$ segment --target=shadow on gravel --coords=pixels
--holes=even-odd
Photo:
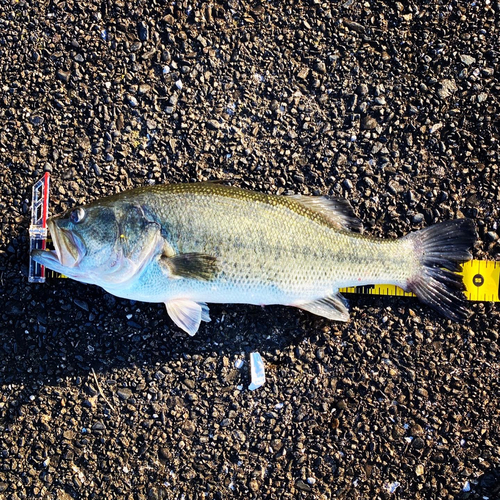
[[[22,285],[13,293],[6,293],[4,327],[0,333],[0,385],[21,383],[27,386],[56,385],[66,377],[86,377],[93,370],[98,373],[134,366],[153,366],[183,357],[201,354],[206,357],[212,352],[230,357],[256,350],[268,353],[276,352],[310,334],[304,323],[303,313],[276,306],[263,307],[242,305],[210,305],[212,322],[202,324],[198,333],[192,337],[179,330],[171,321],[162,304],[148,304],[118,299],[96,287],[82,288],[81,284],[67,281],[60,284],[29,286]],[[324,320],[318,319],[317,324],[323,326]],[[311,321],[308,317],[309,329]]]
[[[455,497],[455,500],[482,500],[487,498],[491,500],[495,500],[500,499],[500,467],[492,467],[481,476],[475,480],[473,484],[468,483],[466,489],[470,491],[463,491]]]

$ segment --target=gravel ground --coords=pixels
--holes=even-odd
[[[499,260],[499,119],[500,5],[495,0],[422,2],[289,0],[248,3],[233,0],[208,3],[177,1],[0,0],[0,294],[3,305],[0,318],[0,498],[13,499],[231,499],[500,499],[500,481],[498,305],[473,303],[471,319],[454,325],[412,299],[350,296],[352,321],[341,325],[292,308],[212,305],[212,322],[191,339],[170,322],[163,307],[117,299],[96,288],[61,279],[40,286],[27,284],[29,205],[32,184],[46,171],[52,172],[51,213],[138,185],[217,179],[268,193],[332,194],[349,199],[369,234],[393,237],[450,218],[466,216],[475,220],[480,238],[473,252],[476,258]],[[267,383],[263,388],[249,392],[248,353],[259,350],[267,364]]]

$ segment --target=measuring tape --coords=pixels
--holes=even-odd
[[[483,301],[500,302],[500,262],[494,261],[471,260],[463,264],[462,270],[457,274],[462,274],[465,287],[465,297],[471,301]],[[49,173],[45,173],[44,177],[34,185],[32,203],[32,223],[30,227],[30,243],[31,249],[40,248],[46,248],[46,244],[51,242],[47,237],[46,223],[48,212],[49,186],[50,177]],[[396,286],[384,284],[343,288],[339,292],[358,294],[414,297],[415,295]],[[66,277],[34,262],[30,256],[29,281],[41,283],[47,278],[64,278]]]
[[[464,294],[469,301],[479,301],[500,302],[500,261],[472,260],[464,263],[462,269],[458,274],[462,275],[465,288]],[[408,292],[394,285],[385,285],[374,285],[343,288],[339,291],[345,293],[377,295],[415,297],[415,294]]]

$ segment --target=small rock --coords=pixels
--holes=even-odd
[[[412,223],[417,224],[421,223],[424,219],[424,215],[422,213],[418,213],[414,215],[413,215],[412,219]]]
[[[328,71],[327,70],[325,63],[323,61],[319,61],[315,64],[314,69],[319,73],[324,74]]]
[[[74,299],[74,302],[78,307],[87,312],[89,312],[89,308],[88,304],[84,301],[79,299]]]
[[[309,492],[313,491],[312,490],[311,486],[303,481],[302,479],[299,479],[295,484],[298,489],[302,491]]]
[[[32,116],[30,122],[35,126],[39,126],[44,123],[44,119],[42,116],[36,115],[34,116]]]
[[[128,101],[130,106],[135,107],[139,106],[138,105],[138,102],[136,98],[133,96],[128,96]]]
[[[251,479],[249,483],[249,487],[251,491],[256,492],[258,491],[260,487],[258,482],[254,479]]]
[[[72,74],[68,71],[64,71],[60,69],[61,70],[58,70],[56,74],[57,78],[64,82],[64,83],[68,83],[71,75]]]
[[[182,428],[183,433],[188,436],[192,436],[196,431],[196,427],[195,425],[192,421],[188,420],[184,423],[184,424]]]
[[[149,28],[147,24],[142,21],[138,23],[138,28],[137,26],[139,39],[142,41],[147,41],[149,38]]]
[[[473,57],[469,55],[463,54],[461,54],[460,57],[461,62],[466,65],[468,66],[475,63],[476,61],[477,60]]]
[[[433,134],[439,130],[439,129],[443,127],[443,123],[442,122],[438,122],[438,123],[432,125],[430,129],[429,130],[430,133]]]
[[[216,120],[210,120],[206,122],[206,127],[211,130],[218,130],[220,127],[220,123]]]
[[[477,96],[477,100],[479,103],[483,102],[487,99],[488,95],[487,93],[483,92]]]
[[[297,75],[298,78],[303,79],[303,80],[307,78],[309,74],[309,68],[303,66]]]
[[[445,79],[440,82],[440,87],[437,92],[440,98],[445,99],[450,96],[455,92],[459,89],[458,88],[453,80],[449,79]]]
[[[92,429],[94,431],[100,431],[105,430],[106,427],[105,426],[102,422],[98,421],[93,424]]]
[[[360,33],[364,33],[366,28],[362,25],[356,22],[345,19],[343,19],[343,24],[351,30]]]
[[[117,391],[117,395],[123,400],[128,400],[133,394],[131,390],[129,388],[123,387],[124,388],[119,388]]]
[[[424,448],[425,446],[425,442],[421,437],[417,437],[413,439],[412,444],[412,445],[415,449],[420,450]]]
[[[348,179],[344,179],[344,182],[343,180],[342,184],[347,191],[352,191],[353,187],[353,186],[352,182]]]
[[[376,119],[370,116],[365,116],[367,117],[364,117],[361,124],[363,129],[368,130],[372,130],[376,128],[378,124]]]
[[[358,95],[363,96],[367,95],[369,91],[368,85],[364,83],[363,83],[359,85],[356,91]]]

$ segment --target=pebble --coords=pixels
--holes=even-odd
[[[362,123],[362,128],[366,130],[372,130],[376,128],[378,124],[376,119],[370,116],[367,116],[363,118]]]
[[[416,214],[412,216],[412,223],[417,224],[419,224],[424,221],[424,214],[420,213],[416,213]]]
[[[128,97],[128,101],[131,107],[137,107],[139,103],[138,103],[137,99],[133,96],[129,95]]]
[[[82,300],[78,299],[75,298],[74,301],[75,305],[76,305],[81,309],[87,312],[89,312],[89,308],[88,303]]]
[[[216,120],[208,120],[206,123],[207,128],[210,130],[218,130],[220,127],[220,123]]]
[[[39,126],[43,124],[44,122],[44,117],[39,115],[34,115],[36,116],[32,116],[30,122],[35,126]]]
[[[353,190],[353,186],[352,182],[348,179],[344,179],[342,183],[342,184],[346,190],[351,191]]]
[[[368,95],[369,91],[368,86],[366,83],[362,83],[358,86],[357,91],[357,92],[360,96],[364,96]]]
[[[315,71],[322,74],[326,74],[327,70],[325,63],[322,61],[318,61],[314,66]]]
[[[295,484],[298,489],[305,492],[311,492],[312,490],[311,486],[303,481],[302,479],[298,479]]]
[[[58,70],[56,74],[59,79],[65,83],[68,83],[71,75],[71,72],[62,70]]]
[[[450,97],[453,93],[457,91],[458,89],[454,80],[449,79],[445,79],[440,82],[440,86],[438,90],[438,95],[443,99]]]
[[[461,54],[460,57],[461,62],[466,65],[468,66],[474,64],[476,61],[477,60],[473,57],[469,55],[465,54]]]
[[[120,398],[121,399],[125,401],[132,397],[133,393],[132,392],[129,388],[120,388],[117,390],[117,394]]]
[[[137,27],[139,39],[143,42],[147,41],[149,38],[149,26],[144,22],[142,21],[138,23],[138,27]]]

